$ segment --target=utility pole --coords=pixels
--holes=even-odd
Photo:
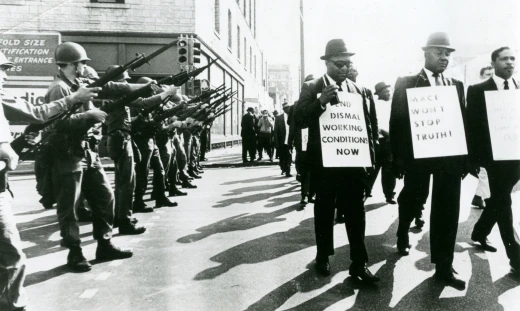
[[[305,79],[305,57],[304,48],[305,50],[304,41],[304,21],[303,4],[303,0],[300,0],[300,54],[301,52],[300,58],[301,56],[300,65],[300,79],[301,83],[300,83],[299,87],[301,87],[301,85]]]

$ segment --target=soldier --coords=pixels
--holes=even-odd
[[[13,170],[17,168],[18,156],[10,146],[11,137],[8,123],[4,115],[4,107],[12,113],[17,113],[22,115],[32,122],[46,122],[50,117],[66,110],[76,103],[84,101],[96,96],[99,88],[91,89],[80,88],[77,92],[58,101],[38,106],[34,106],[24,101],[9,99],[2,96],[4,80],[6,76],[5,70],[13,67],[14,63],[10,61],[0,51],[0,100],[2,104],[0,108],[0,164],[5,163],[6,169],[4,165],[0,166],[0,212],[0,275],[6,276],[0,279],[0,292],[7,297],[6,304],[0,303],[0,310],[25,310],[27,299],[23,285],[25,277],[25,264],[26,258],[23,252],[20,238],[11,209],[12,195],[8,189],[7,178],[5,170]]]
[[[165,174],[163,165],[160,158],[159,151],[154,139],[155,129],[150,130],[148,125],[151,125],[150,120],[150,115],[146,110],[143,116],[138,109],[132,109],[132,113],[143,120],[142,124],[147,128],[138,129],[137,127],[134,131],[135,134],[133,138],[141,155],[141,159],[136,163],[136,184],[135,191],[134,212],[153,212],[153,209],[147,207],[144,202],[143,197],[146,191],[148,182],[149,168],[152,167],[154,173],[153,182],[152,199],[156,200],[156,208],[177,206],[177,202],[171,202],[165,195]],[[142,77],[136,82],[141,83],[150,83],[152,80],[146,77]]]
[[[108,137],[108,152],[110,156],[114,161],[115,167],[115,222],[114,227],[119,227],[119,234],[141,234],[147,230],[143,227],[138,227],[131,222],[133,206],[133,195],[135,188],[135,180],[134,159],[132,147],[131,130],[131,119],[129,106],[143,109],[150,109],[162,103],[162,97],[171,95],[175,95],[177,91],[176,87],[170,87],[162,95],[155,95],[149,98],[143,99],[141,98],[131,103],[127,106],[118,107],[109,113],[106,121]],[[118,77],[117,81],[124,83],[131,78],[126,71]],[[113,65],[107,69],[106,74],[109,74],[118,67]]]
[[[57,121],[49,140],[50,145],[53,152],[53,179],[60,231],[62,238],[62,246],[69,247],[69,253],[67,259],[67,265],[74,270],[81,272],[89,271],[92,267],[83,255],[80,245],[79,228],[77,222],[76,209],[80,202],[80,195],[83,194],[92,209],[93,217],[93,234],[98,243],[96,254],[96,260],[110,260],[128,258],[133,255],[132,251],[119,249],[113,245],[111,241],[114,218],[114,194],[96,151],[92,150],[88,135],[89,130],[94,125],[105,121],[107,114],[95,108],[91,101],[85,101],[82,107],[68,119]],[[89,59],[83,47],[73,42],[67,42],[59,45],[55,53],[56,62],[60,68],[58,76],[48,92],[49,96],[68,95],[74,89],[82,85],[79,78],[83,72],[85,64]],[[120,96],[139,87],[109,82],[102,89],[103,94],[113,96]]]

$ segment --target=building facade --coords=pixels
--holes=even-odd
[[[290,104],[299,98],[298,89],[298,81],[297,72],[289,65],[284,65],[270,64],[268,67],[268,91],[274,102],[274,106],[276,110],[281,111],[281,106],[285,100]]]
[[[77,42],[84,46],[91,60],[89,64],[101,74],[112,64],[123,64],[135,58],[137,52],[149,54],[182,35],[196,38],[201,44],[201,61],[198,67],[208,64],[210,60],[220,58],[217,62],[197,78],[209,79],[212,86],[216,87],[224,83],[237,94],[231,109],[227,114],[215,120],[212,130],[212,143],[239,140],[241,116],[247,104],[244,99],[255,101],[260,105],[273,104],[267,92],[267,62],[256,39],[258,22],[256,0],[72,0],[68,1],[56,0],[1,0],[0,11],[9,13],[3,15],[0,21],[0,29],[4,35],[23,33],[59,33],[62,42],[69,41]],[[177,59],[177,50],[175,46],[129,75],[134,79],[144,76],[158,78],[178,73],[180,69]],[[43,87],[56,72],[48,72],[40,83]],[[17,84],[13,80],[7,84]]]

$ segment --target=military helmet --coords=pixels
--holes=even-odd
[[[127,71],[126,70],[116,78],[115,81],[129,80],[131,79]],[[112,65],[108,67],[105,73],[105,75],[111,74],[113,71],[120,67],[121,66],[116,65]]]
[[[97,80],[100,78],[98,74],[95,69],[87,65],[86,65],[84,69],[83,76],[85,78],[91,79],[93,80]]]
[[[0,53],[0,67],[10,68],[14,66],[14,63],[12,61],[8,60],[6,56],[1,52]]]
[[[85,49],[80,45],[76,43],[72,42],[66,42],[61,44],[56,48],[55,55],[55,59],[57,64],[66,64],[73,63],[91,60],[87,56]]]

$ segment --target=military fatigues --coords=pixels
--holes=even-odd
[[[132,144],[130,107],[117,107],[115,110],[110,112],[106,121],[107,126],[108,138],[107,142],[109,155],[114,162],[115,168],[115,211],[116,221],[120,225],[128,225],[131,221],[133,202],[133,195],[135,188],[135,181],[134,158]],[[160,96],[158,95],[145,99],[139,99],[130,104],[132,107],[149,108],[158,105],[162,102]]]

